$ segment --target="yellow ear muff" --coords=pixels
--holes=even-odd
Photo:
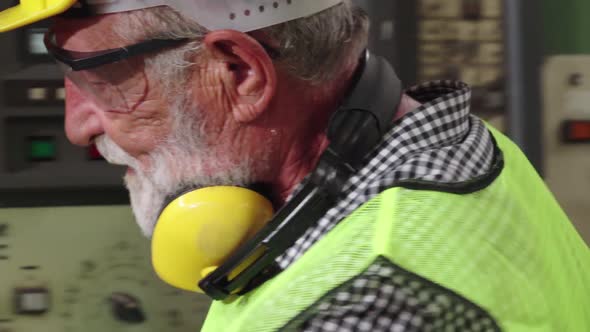
[[[164,209],[156,225],[152,240],[152,264],[159,277],[171,285],[181,289],[203,293],[197,284],[219,266],[242,244],[254,236],[273,216],[272,204],[265,198],[256,192],[247,189],[235,187],[208,187],[185,194],[175,200]]]

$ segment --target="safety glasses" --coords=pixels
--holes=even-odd
[[[156,52],[168,48],[178,46],[188,41],[188,39],[157,39],[145,41],[139,43],[124,47],[93,52],[83,52],[67,50],[57,46],[55,40],[55,35],[52,29],[49,29],[45,35],[44,42],[49,52],[56,60],[65,64],[75,71],[90,70],[102,66],[118,62],[137,56]]]
[[[67,78],[71,80],[80,90],[93,99],[98,106],[107,111],[124,112],[130,112],[134,110],[145,101],[149,90],[149,82],[145,74],[145,55],[152,54],[181,45],[191,40],[187,38],[179,39],[154,39],[123,47],[92,52],[83,52],[64,49],[57,46],[54,30],[49,29],[44,37],[44,42],[49,54],[55,59]],[[265,50],[271,59],[276,60],[280,58],[280,52],[261,41],[257,41]]]
[[[44,41],[49,53],[56,61],[65,74],[75,85],[96,102],[98,106],[108,111],[123,112],[130,112],[134,110],[145,101],[149,90],[149,82],[145,74],[145,58],[141,55],[148,55],[186,43],[189,39],[157,39],[144,41],[139,43],[124,47],[93,52],[83,52],[64,49],[57,46],[54,32],[50,28],[44,37]]]

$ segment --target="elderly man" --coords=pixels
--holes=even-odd
[[[125,177],[136,219],[145,234],[158,241],[159,228],[168,228],[169,245],[176,248],[155,263],[159,274],[174,283],[174,272],[188,273],[188,287],[179,281],[179,287],[200,289],[215,298],[204,331],[264,331],[287,330],[322,331],[585,331],[590,329],[590,253],[522,153],[504,136],[469,114],[470,88],[461,82],[431,82],[402,93],[394,73],[383,60],[365,53],[369,22],[365,14],[346,0],[225,0],[180,0],[48,1],[45,5],[23,0],[20,6],[0,14],[0,30],[8,30],[46,17],[59,15],[46,37],[47,48],[67,73],[66,133],[74,145],[96,144],[109,162],[130,167]],[[270,222],[263,227],[269,216],[245,226],[229,217],[242,209],[240,194],[212,224],[166,211],[172,208],[202,209],[199,193],[218,185],[266,196],[255,210],[279,209]],[[192,252],[201,250],[203,256],[222,258],[201,263]],[[229,200],[230,194],[220,194],[215,202]],[[182,233],[190,234],[186,247]]]

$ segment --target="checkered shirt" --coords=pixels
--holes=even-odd
[[[409,113],[395,123],[382,142],[367,159],[366,166],[350,179],[343,188],[342,199],[332,208],[289,249],[276,260],[281,269],[286,269],[340,222],[363,204],[401,181],[418,180],[447,184],[464,182],[487,174],[492,167],[495,157],[495,145],[491,135],[481,120],[470,114],[471,89],[465,83],[450,81],[436,81],[417,86],[405,92],[423,105]],[[317,314],[309,319],[301,328],[306,331],[421,331],[426,329],[424,314],[411,308],[417,306],[418,300],[406,296],[402,285],[395,285],[391,279],[372,275],[370,269],[348,289],[340,292],[317,307]],[[485,331],[492,330],[483,314],[478,313],[473,317],[485,319],[476,323]],[[363,302],[370,300],[372,310],[363,310]],[[443,322],[434,322],[446,328],[455,328]],[[383,270],[377,265],[375,271]]]

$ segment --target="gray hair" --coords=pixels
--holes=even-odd
[[[368,42],[369,19],[363,10],[351,4],[350,0],[346,0],[341,4],[314,15],[262,29],[261,31],[271,39],[274,44],[278,45],[277,49],[279,56],[275,61],[276,65],[282,67],[295,77],[315,83],[321,83],[334,79],[343,65],[359,57]],[[204,37],[209,31],[197,23],[187,19],[167,6],[128,13],[129,17],[123,25],[115,27],[115,31],[124,38],[137,41],[138,35],[130,36],[134,31],[141,31],[145,34],[140,38],[189,38],[194,41],[182,48],[174,50],[174,55],[168,52],[151,60],[150,64],[168,72],[172,70],[178,75],[183,68],[191,65],[187,60],[192,58],[201,48],[201,43]],[[169,68],[170,60],[176,65],[176,69]]]

